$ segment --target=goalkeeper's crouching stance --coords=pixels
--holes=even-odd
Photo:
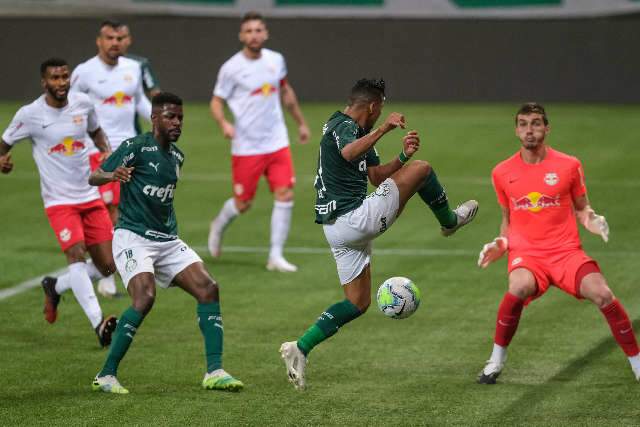
[[[636,379],[640,380],[640,352],[630,320],[624,308],[611,291],[597,263],[582,250],[578,229],[578,223],[607,242],[609,238],[609,228],[605,217],[596,214],[589,204],[581,163],[578,159],[555,150],[544,143],[550,129],[545,110],[540,104],[528,103],[521,107],[515,118],[515,132],[521,144],[520,150],[514,155],[496,166],[491,175],[502,214],[500,236],[484,246],[478,260],[478,266],[484,268],[508,252],[508,288],[498,308],[493,350],[489,359],[477,378],[480,384],[495,384],[505,364],[507,349],[516,331],[524,307],[533,300],[542,296],[552,284],[578,299],[588,299],[600,309],[606,320],[616,341],[627,356]]]

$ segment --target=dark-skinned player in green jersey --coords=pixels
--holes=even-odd
[[[410,198],[417,193],[437,218],[444,236],[450,236],[474,218],[479,204],[474,200],[465,201],[454,210],[449,208],[447,196],[430,164],[422,160],[408,161],[419,148],[421,139],[416,131],[408,131],[402,140],[402,150],[398,156],[386,164],[381,164],[375,146],[382,136],[399,127],[404,129],[406,125],[404,114],[391,112],[379,127],[373,128],[383,109],[385,98],[385,84],[384,80],[360,79],[352,88],[348,105],[343,112],[336,111],[324,125],[314,186],[317,194],[315,209],[317,223],[321,224],[337,264],[338,274],[346,299],[327,308],[313,325],[296,341],[282,343],[280,352],[286,366],[289,379],[296,389],[305,389],[305,368],[308,355],[313,348],[336,333],[339,328],[363,314],[371,303],[371,277],[370,266],[371,242],[393,224]],[[367,180],[377,187],[376,191],[367,196]]]
[[[122,183],[122,196],[113,241],[113,253],[117,268],[132,300],[132,304],[121,316],[105,364],[92,383],[93,390],[121,394],[129,393],[116,378],[117,370],[144,318],[153,306],[156,294],[156,281],[161,287],[178,286],[197,299],[197,313],[199,325],[204,338],[207,368],[202,384],[204,389],[235,391],[242,390],[243,383],[222,370],[223,329],[220,309],[218,284],[211,278],[199,256],[178,237],[176,216],[173,205],[174,194],[184,156],[175,143],[180,138],[183,121],[182,101],[178,96],[162,91],[152,99],[152,131],[127,140],[90,176],[89,183],[96,186],[115,181]]]

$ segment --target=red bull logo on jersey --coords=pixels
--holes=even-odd
[[[85,145],[84,142],[76,140],[70,137],[68,137],[63,139],[63,141],[53,146],[48,149],[48,154],[52,154],[57,153],[67,156],[71,156],[85,149]]]
[[[276,88],[270,84],[268,83],[264,83],[260,88],[256,89],[252,92],[251,91],[251,95],[261,95],[265,97],[267,97],[276,92]]]
[[[121,91],[119,91],[108,97],[103,100],[103,105],[113,105],[117,107],[121,107],[125,104],[129,104],[133,101],[133,97],[130,96]]]
[[[512,201],[514,210],[528,210],[532,212],[538,212],[545,208],[554,207],[560,207],[560,195],[552,196],[547,195],[537,192],[532,192],[517,199],[512,197]]]

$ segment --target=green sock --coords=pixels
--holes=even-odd
[[[112,341],[106,361],[98,376],[112,375],[115,376],[119,365],[128,350],[131,343],[136,333],[144,318],[143,314],[139,312],[132,307],[130,307],[124,311],[119,320],[115,332],[115,337]]]
[[[435,215],[441,226],[448,228],[455,226],[457,223],[457,216],[449,207],[447,195],[444,189],[439,182],[435,171],[432,169],[430,173],[425,180],[422,186],[418,189],[418,193],[421,198],[429,207]]]
[[[222,368],[223,338],[223,328],[219,302],[211,302],[213,303],[197,304],[197,310],[198,320],[200,329],[204,338],[206,362],[207,364],[207,372],[209,373]]]
[[[298,348],[306,355],[318,344],[335,334],[339,328],[358,317],[362,314],[358,308],[347,299],[341,302],[334,304],[321,314],[316,323],[309,328],[300,338],[297,342]]]

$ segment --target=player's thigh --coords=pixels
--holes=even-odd
[[[396,220],[400,205],[399,191],[394,180],[389,177],[379,185],[374,192],[371,193],[366,197],[361,206],[346,215],[348,225],[353,229],[357,230],[365,236],[365,239],[370,240],[375,238],[386,231]]]
[[[129,283],[137,274],[146,273],[155,274],[154,262],[158,252],[154,245],[154,243],[128,230],[122,229],[117,229],[114,234],[112,245],[112,251],[114,260],[118,271],[122,279],[124,286],[128,288]]]
[[[158,256],[154,263],[157,281],[160,287],[167,287],[171,286],[177,276],[193,264],[199,263],[202,264],[202,260],[195,251],[180,239],[176,239],[168,242],[162,242],[158,247]],[[193,280],[198,280],[198,282],[191,285],[196,287],[207,283],[206,279],[211,277],[208,274],[204,275],[201,270],[190,270],[186,278]]]
[[[202,262],[193,262],[177,274],[173,279],[173,283],[195,297],[197,300],[210,302],[219,300],[218,288],[217,284],[210,275]]]
[[[255,195],[260,177],[263,175],[266,168],[266,155],[250,155],[248,156],[232,156],[232,169],[233,193],[236,198],[242,201],[249,201],[253,199]]]
[[[295,175],[291,153],[289,147],[286,147],[268,155],[265,175],[269,185],[270,191],[275,193],[277,190],[284,193],[286,189],[291,189],[295,184]]]
[[[530,257],[517,255],[509,258],[509,265],[508,288],[510,293],[528,302],[543,295],[548,289],[550,283],[545,273],[544,267],[537,259]]]
[[[132,305],[136,310],[144,315],[146,315],[152,307],[154,303],[156,294],[155,283],[155,279],[153,273],[147,272],[140,272],[135,275],[128,281],[127,290],[132,300]]]
[[[337,271],[341,285],[345,285],[351,282],[361,275],[364,270],[370,263],[371,249],[372,246],[370,241],[365,239],[357,243],[347,243],[344,239],[354,239],[357,235],[352,230],[343,224],[327,224],[323,226],[324,233],[336,263]]]
[[[391,177],[398,188],[400,203],[400,211],[404,207],[407,202],[418,190],[424,183],[425,180],[431,171],[431,167],[428,162],[421,160],[416,160],[409,163],[394,173]]]
[[[72,205],[60,205],[50,207],[45,209],[50,225],[55,234],[62,251],[65,252],[70,248],[82,242],[83,248],[85,239],[81,215],[79,211]]]
[[[113,260],[111,248],[111,242],[113,238],[113,226],[107,209],[102,201],[98,200],[89,204],[81,212],[86,244],[92,257],[98,266],[100,265],[113,264]]]
[[[371,301],[371,283],[370,264],[367,264],[362,270],[360,274],[350,282],[343,285],[343,289],[345,297],[358,308],[361,312],[365,312],[369,306]]]

